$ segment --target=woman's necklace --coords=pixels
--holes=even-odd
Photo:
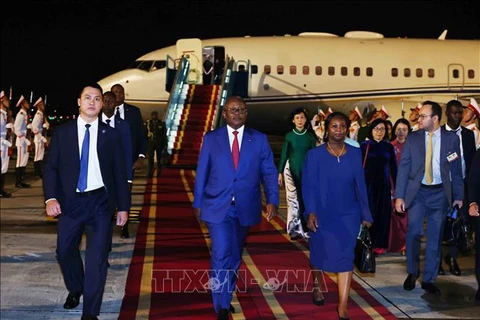
[[[345,148],[345,142],[343,145],[341,150],[339,154],[336,153],[327,141],[327,146],[331,151],[333,154],[333,155],[337,157],[337,162],[340,163],[340,157],[342,154]]]
[[[307,130],[304,131],[300,133],[295,130],[295,128],[291,130],[297,135],[301,135],[300,136],[305,134],[307,131]]]

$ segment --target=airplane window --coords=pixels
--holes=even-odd
[[[435,73],[434,69],[428,69],[428,76],[429,78],[433,78],[435,77]]]
[[[271,73],[271,69],[270,65],[265,65],[264,68],[264,72],[265,74],[269,74]]]
[[[454,69],[453,72],[453,78],[457,79],[460,78],[460,73],[458,69]]]
[[[411,70],[409,68],[405,68],[404,71],[404,77],[410,77],[411,73]]]
[[[360,76],[360,68],[358,67],[354,67],[354,72],[353,70],[354,76]]]
[[[138,67],[142,62],[143,61],[137,61],[139,60],[135,61],[127,68],[130,69],[137,69]]]
[[[335,75],[335,67],[331,66],[329,67],[328,68],[328,75],[332,76]]]
[[[138,69],[146,71],[150,71],[151,67],[153,63],[153,61],[143,61],[138,65],[137,69]]]
[[[308,75],[309,73],[309,68],[308,66],[304,66],[303,65],[302,70],[303,75]]]
[[[282,65],[278,65],[277,68],[277,74],[282,75],[284,72],[284,67]]]
[[[370,77],[373,76],[373,68],[371,67],[367,67],[366,70],[366,75]]]
[[[397,68],[393,68],[392,67],[391,72],[392,77],[398,77],[398,70]]]
[[[322,67],[320,66],[316,66],[315,69],[315,74],[318,75],[322,75]]]
[[[342,76],[346,76],[348,75],[348,71],[347,67],[341,67],[341,74]]]
[[[253,74],[257,74],[258,72],[258,66],[256,65],[251,65],[251,73]]]
[[[416,71],[416,76],[419,78],[423,77],[423,70],[419,68],[417,68]]]
[[[166,61],[164,60],[156,60],[158,61],[154,61],[152,69],[153,70],[151,71],[156,70],[162,69],[166,67]]]
[[[468,78],[473,79],[475,78],[475,71],[473,69],[469,69],[467,73],[468,74]]]
[[[296,75],[297,72],[296,67],[297,66],[290,66],[290,74],[295,75]]]

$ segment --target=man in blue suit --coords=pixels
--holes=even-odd
[[[245,240],[250,226],[257,224],[261,221],[262,205],[261,184],[265,191],[267,219],[271,219],[276,215],[279,199],[277,178],[278,174],[273,158],[273,154],[266,135],[244,125],[247,118],[247,108],[245,103],[240,97],[232,96],[227,99],[223,112],[227,125],[205,134],[197,166],[193,205],[195,213],[200,219],[206,223],[211,239],[211,266],[212,272],[210,280],[214,309],[218,314],[218,319],[229,319],[229,313],[234,312],[231,302],[237,279],[236,274],[242,260],[242,252]]]
[[[131,136],[133,171],[142,168],[146,153],[147,139],[146,130],[143,124],[143,120],[141,112],[138,107],[125,103],[125,94],[124,87],[120,84],[116,84],[111,87],[111,91],[116,95],[116,107],[115,116],[127,121],[130,127]],[[121,232],[121,238],[129,238],[128,220]],[[134,172],[132,172],[133,176]]]
[[[408,275],[404,283],[404,290],[413,290],[420,272],[419,268],[421,241],[424,219],[427,219],[425,264],[421,286],[428,293],[440,294],[440,290],[435,284],[440,261],[441,244],[446,213],[448,206],[463,205],[464,183],[462,175],[460,144],[457,135],[440,127],[442,109],[438,103],[430,101],[424,101],[420,110],[419,123],[420,130],[410,133],[407,138],[402,153],[398,169],[395,196],[395,207],[398,212],[405,212],[408,208],[408,220],[406,240],[407,271]]]
[[[81,295],[84,295],[82,320],[96,319],[100,311],[107,272],[107,259],[111,235],[110,231],[113,211],[118,208],[117,225],[122,226],[127,222],[130,198],[125,165],[122,140],[120,132],[99,121],[98,116],[102,107],[102,89],[96,82],[83,87],[78,99],[80,114],[77,120],[69,122],[55,129],[52,138],[45,164],[43,186],[47,215],[58,217],[57,258],[69,293],[63,307],[69,310],[78,306]],[[85,254],[85,269],[80,255],[79,246],[84,232],[86,234],[87,242]]]

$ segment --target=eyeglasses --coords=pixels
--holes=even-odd
[[[246,114],[247,112],[247,108],[236,108],[232,109],[226,109],[224,110],[231,114]]]
[[[374,128],[373,130],[381,132],[383,132],[387,129],[383,128],[376,128],[378,127]]]
[[[420,119],[423,119],[427,117],[432,117],[432,114],[422,114],[418,116]]]

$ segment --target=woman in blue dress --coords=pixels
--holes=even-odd
[[[305,162],[302,177],[303,195],[307,225],[310,230],[310,260],[314,282],[313,303],[317,305],[324,305],[324,298],[320,287],[322,271],[337,273],[339,298],[338,311],[340,319],[348,319],[348,300],[354,264],[354,250],[358,233],[362,224],[369,227],[373,221],[369,207],[360,149],[350,146],[344,142],[350,124],[347,116],[339,112],[334,112],[325,119],[325,144],[308,151]]]

